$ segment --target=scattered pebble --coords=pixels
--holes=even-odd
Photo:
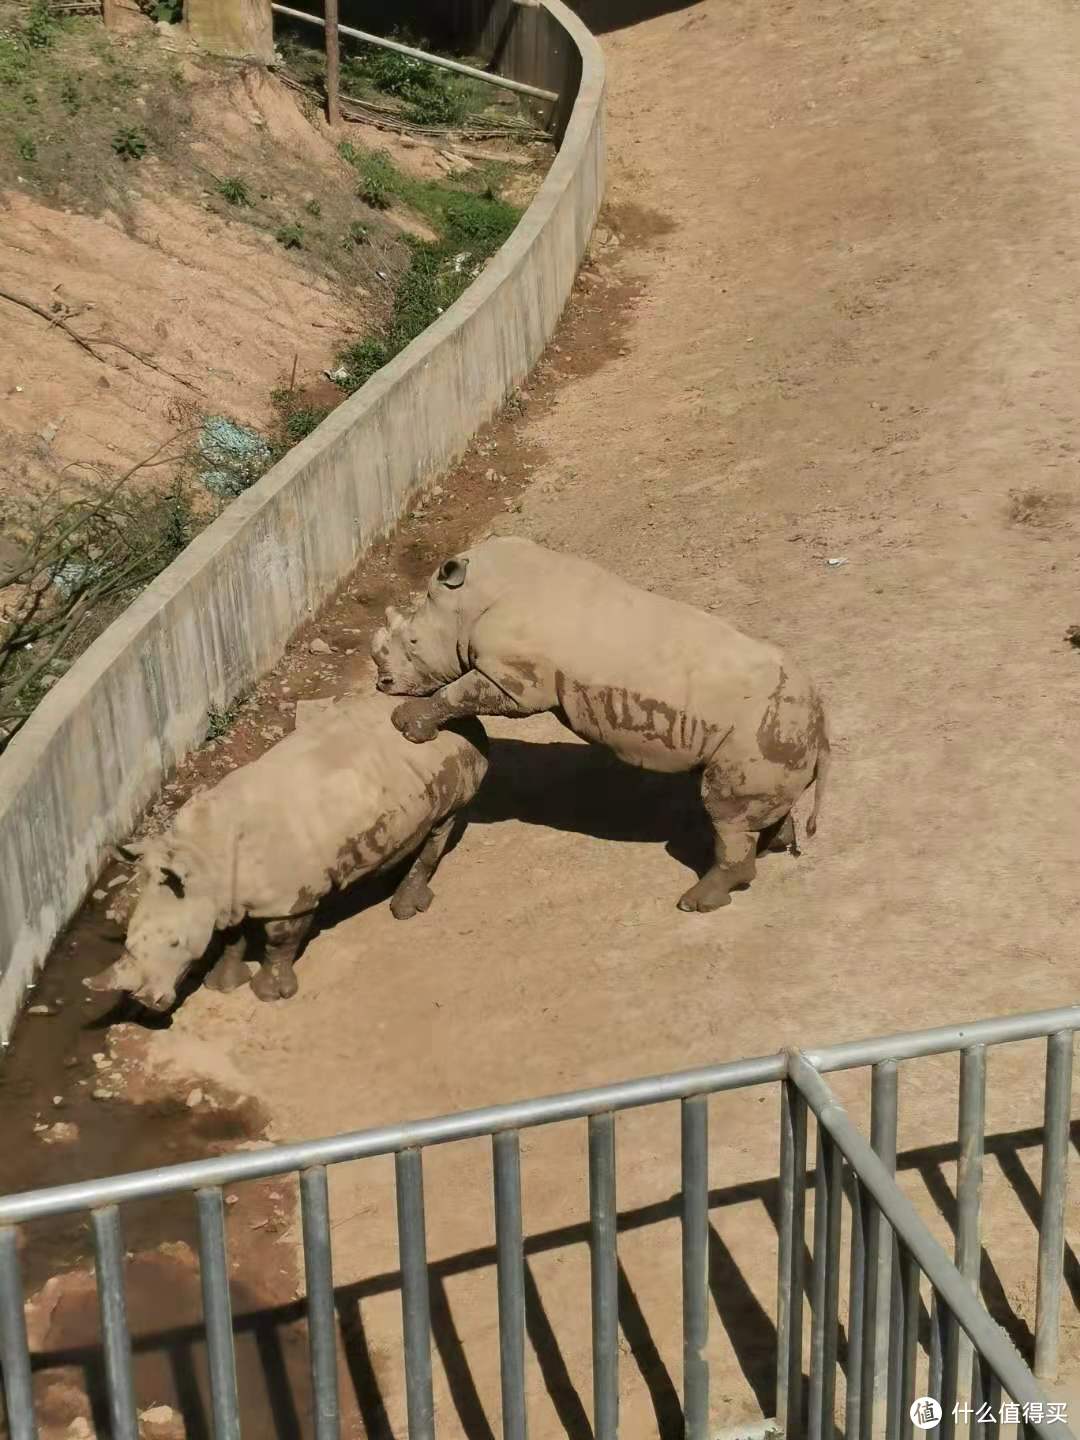
[[[43,1142],[47,1144],[64,1143],[73,1143],[79,1139],[79,1128],[76,1124],[69,1122],[57,1122],[50,1126],[46,1127],[42,1135]]]
[[[57,1012],[45,1004],[40,1004],[29,1007],[26,1012],[29,1015],[38,1015],[51,1016]]]
[[[104,1101],[109,1100],[114,1097],[114,1092],[110,1090],[102,1088],[95,1088],[91,1093],[93,1099],[100,1101]]]
[[[180,1424],[180,1415],[171,1407],[164,1404],[158,1404],[138,1413],[141,1425],[151,1427],[152,1432],[156,1433],[160,1427],[167,1428],[172,1434]]]
[[[315,654],[333,654],[332,648],[322,637],[317,637],[311,641],[308,647],[310,653]]]
[[[225,1204],[228,1206],[232,1206],[238,1203],[239,1196],[235,1194],[230,1194],[225,1197]]]
[[[106,891],[102,889],[95,889],[93,892],[93,899],[99,901],[106,898]]]
[[[187,1095],[186,1104],[188,1108],[195,1108],[202,1103],[204,1096],[201,1088],[196,1087]]]

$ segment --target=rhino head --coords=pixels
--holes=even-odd
[[[114,852],[121,860],[140,863],[141,880],[140,895],[130,918],[124,952],[114,964],[83,982],[90,990],[129,992],[149,1009],[167,1011],[175,1001],[177,989],[193,963],[205,953],[215,929],[219,905],[211,875],[193,848],[162,838],[120,847]]]
[[[460,676],[468,666],[459,647],[459,637],[466,635],[463,653],[467,654],[468,617],[462,604],[462,592],[469,563],[468,556],[446,560],[432,578],[425,599],[408,618],[392,607],[386,609],[386,625],[377,629],[372,639],[371,654],[377,670],[376,686],[381,692],[395,695],[426,696]]]

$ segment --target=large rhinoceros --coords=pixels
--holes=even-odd
[[[518,717],[550,710],[579,737],[608,747],[630,764],[657,771],[701,771],[701,794],[715,837],[715,864],[678,902],[683,911],[711,911],[730,903],[730,892],[753,879],[757,846],[794,849],[793,803],[816,780],[814,805],[805,829],[814,835],[830,757],[823,703],[809,678],[773,646],[747,637],[723,621],[689,606],[636,588],[591,563],[520,539],[495,538],[445,562],[432,578],[423,602],[408,619],[392,609],[371,642],[380,691],[417,697],[397,706],[392,721],[412,742],[432,741],[450,720],[480,714]]]
[[[205,983],[227,991],[249,980],[244,956],[250,941],[263,962],[251,985],[259,999],[287,998],[297,991],[293,962],[309,928],[318,902],[329,893],[419,853],[391,899],[392,913],[401,920],[426,910],[433,899],[429,882],[448,843],[457,813],[474,797],[487,769],[487,740],[479,720],[463,720],[448,727],[429,751],[408,744],[390,722],[391,701],[372,693],[341,702],[183,806],[164,835],[117,850],[123,860],[139,860],[141,885],[121,958],[85,983],[92,990],[127,990],[154,1010],[170,1008],[184,974],[205,952],[215,932],[224,932],[225,950]]]

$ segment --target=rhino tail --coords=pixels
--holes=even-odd
[[[823,736],[818,751],[813,777],[815,791],[812,809],[806,823],[806,833],[811,837],[815,836],[831,761],[831,749],[827,737]]]

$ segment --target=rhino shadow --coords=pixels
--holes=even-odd
[[[668,854],[701,877],[712,863],[711,835],[701,802],[697,774],[663,774],[630,767],[604,748],[569,742],[544,743],[491,738],[489,772],[467,812],[468,823],[483,825],[511,820],[610,841],[664,844]]]

